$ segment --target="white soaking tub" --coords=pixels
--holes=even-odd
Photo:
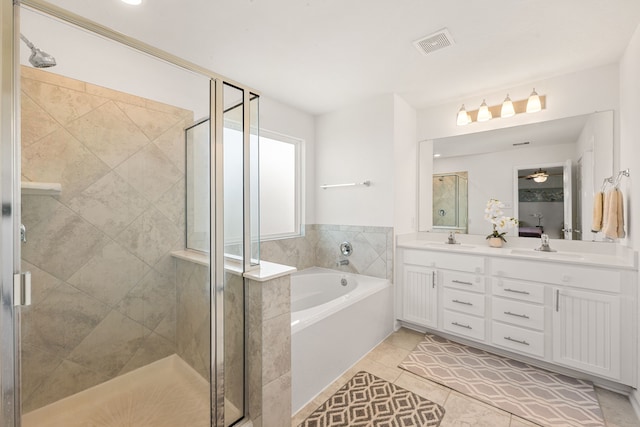
[[[393,291],[389,280],[367,276],[351,274],[328,269],[314,267],[295,273],[291,277],[291,294],[292,398],[292,413],[295,413],[385,338],[393,331]]]

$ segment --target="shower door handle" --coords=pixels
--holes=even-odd
[[[14,274],[14,306],[27,306],[31,305],[31,272],[26,272],[22,273],[18,273]]]
[[[20,227],[20,238],[21,242],[26,243],[27,241],[26,232],[26,228],[24,224],[21,224]]]

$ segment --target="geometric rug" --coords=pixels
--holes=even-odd
[[[425,338],[398,367],[469,396],[543,426],[553,426],[600,427],[604,426],[603,416],[593,386],[590,382],[547,371],[524,363],[461,344],[456,343],[435,335],[427,334]]]
[[[444,415],[444,409],[439,405],[364,371],[360,371],[351,380],[311,414],[299,427],[405,427],[414,426],[435,427],[439,425]]]

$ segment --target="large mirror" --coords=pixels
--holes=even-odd
[[[613,175],[614,136],[613,131],[613,110],[591,114],[489,131],[429,140],[421,142],[421,152],[433,153],[433,157],[421,154],[419,167],[434,174],[418,174],[421,180],[432,179],[433,175],[443,175],[463,171],[467,172],[468,198],[467,229],[469,234],[487,235],[491,226],[484,218],[484,211],[487,201],[492,198],[503,201],[505,215],[518,218],[523,230],[514,229],[509,234],[535,237],[540,234],[536,228],[552,233],[557,238],[597,241],[605,240],[600,234],[591,232],[591,219],[594,193],[600,190],[603,180]],[[433,183],[420,182],[419,218],[429,218],[419,223],[419,231],[440,231],[438,227],[433,228]],[[548,177],[539,183],[532,178],[539,172]],[[429,216],[422,213],[428,209]],[[561,205],[562,213],[557,210]],[[423,145],[429,149],[422,150]]]

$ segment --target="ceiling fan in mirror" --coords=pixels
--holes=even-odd
[[[558,173],[550,173],[547,171],[540,168],[538,170],[532,173],[527,175],[519,176],[520,179],[524,178],[525,179],[532,180],[539,183],[545,182],[549,176],[558,175],[562,176],[562,172]]]

